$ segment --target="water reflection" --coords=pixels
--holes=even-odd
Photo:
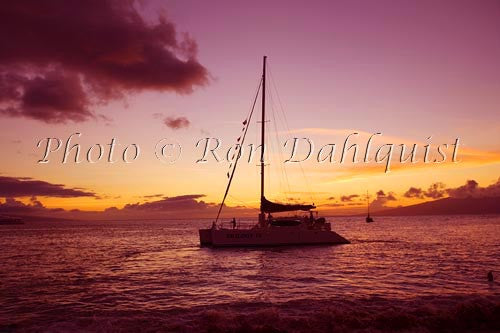
[[[376,223],[367,224],[355,219],[334,219],[333,228],[353,242],[349,245],[236,249],[199,248],[197,229],[206,225],[206,221],[156,221],[41,223],[28,224],[0,229],[0,281],[0,291],[4,299],[1,319],[27,320],[57,316],[63,311],[78,314],[88,311],[169,311],[226,304],[254,303],[279,304],[302,301],[330,302],[334,299],[355,302],[360,299],[379,298],[404,301],[418,297],[436,297],[466,295],[500,296],[499,284],[486,282],[486,274],[489,270],[500,271],[500,217],[465,217],[444,218],[436,217],[378,218]]]

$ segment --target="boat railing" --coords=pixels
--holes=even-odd
[[[252,229],[256,226],[256,222],[245,222],[237,221],[236,225],[233,228],[233,224],[230,220],[229,222],[221,222],[217,224],[217,229],[227,229],[248,230]],[[328,222],[326,222],[321,223],[309,223],[303,224],[303,226],[309,229],[322,230],[322,231],[331,230],[331,224]]]
[[[237,222],[233,229],[233,224],[233,223],[229,221],[230,222],[222,222],[217,225],[217,228],[220,229],[232,229],[248,230],[254,228],[256,224],[255,222],[243,222],[237,221]]]

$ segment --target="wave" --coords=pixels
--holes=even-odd
[[[397,240],[381,240],[373,239],[375,240],[359,239],[351,239],[351,243],[406,243],[405,241]]]
[[[171,332],[296,332],[385,332],[389,331],[406,332],[500,332],[500,298],[481,296],[454,296],[452,297],[420,297],[412,299],[400,300],[377,297],[318,300],[307,299],[295,300],[282,303],[260,302],[244,302],[219,304],[208,307],[202,306],[164,311],[155,310],[141,311],[131,309],[111,310],[105,312],[71,313],[67,310],[50,312],[61,316],[52,318],[38,318],[38,320],[13,323],[0,327],[0,332],[22,331],[61,332],[75,331],[108,332],[162,331]],[[69,320],[62,318],[74,318]]]

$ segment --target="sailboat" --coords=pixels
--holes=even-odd
[[[236,220],[232,219],[232,227],[228,228],[218,223],[221,211],[235,173],[239,155],[235,160],[231,174],[228,173],[229,181],[216,218],[210,228],[199,230],[200,246],[227,247],[270,246],[327,244],[348,244],[349,241],[337,233],[331,230],[331,224],[322,217],[315,216],[313,209],[317,208],[313,205],[275,203],[266,199],[264,184],[265,177],[264,150],[265,131],[266,83],[266,56],[264,56],[262,78],[249,116],[243,123],[246,127],[239,147],[241,147],[245,138],[258,94],[260,89],[262,99],[261,120],[260,180],[260,211],[257,222],[248,228],[242,228],[236,224]],[[299,211],[306,212],[306,216],[286,217],[272,217],[272,213],[290,212],[291,211]]]
[[[367,223],[371,223],[375,221],[374,220],[370,215],[370,206],[369,195],[367,191],[367,215],[366,219],[365,219]]]

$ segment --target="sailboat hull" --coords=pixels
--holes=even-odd
[[[199,230],[200,236],[200,244],[203,246],[226,247],[273,246],[300,245],[335,244],[346,244],[351,243],[346,239],[333,231],[325,230],[311,230],[298,226],[300,227],[273,227],[246,229],[203,229]]]
[[[199,230],[200,244],[202,246],[208,246],[212,245],[212,230],[214,229],[201,229]]]

